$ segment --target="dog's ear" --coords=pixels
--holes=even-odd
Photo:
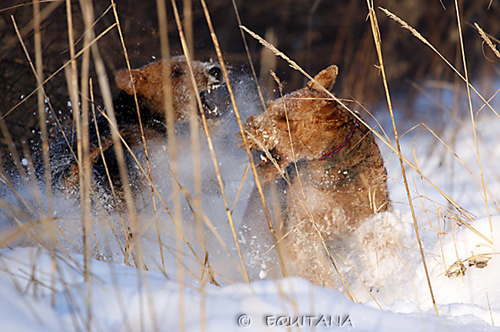
[[[312,89],[320,92],[324,90],[320,87],[322,86],[329,91],[332,89],[337,77],[338,73],[338,68],[336,65],[332,65],[318,73],[314,78],[314,79],[308,82],[308,86]]]
[[[115,82],[118,88],[125,91],[128,95],[133,95],[133,89],[132,84],[136,84],[141,74],[140,70],[133,70],[129,71],[128,69],[122,69],[117,72],[117,73],[115,77]],[[131,78],[132,75],[132,80]]]

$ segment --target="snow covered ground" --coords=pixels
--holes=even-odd
[[[499,135],[500,119],[485,107],[477,116],[476,129],[488,204],[485,200],[472,126],[467,118],[454,129],[452,120],[438,133],[444,145],[422,126],[407,133],[401,138],[403,154],[420,172],[407,165],[406,169],[438,315],[433,306],[397,157],[389,148],[380,143],[387,165],[393,211],[370,218],[356,233],[360,244],[345,260],[356,262],[355,270],[346,266],[352,300],[348,299],[345,289],[325,289],[298,278],[245,282],[237,268],[238,260],[232,233],[216,181],[209,150],[203,147],[201,155],[204,177],[203,198],[205,241],[209,255],[205,256],[203,243],[191,240],[196,257],[177,235],[166,211],[160,208],[158,214],[164,261],[160,257],[155,218],[148,212],[152,205],[149,197],[142,202],[140,234],[143,261],[148,271],[125,266],[123,250],[124,240],[109,230],[110,224],[119,230],[122,222],[117,214],[107,219],[100,215],[94,216],[94,258],[90,262],[88,282],[84,277],[84,257],[78,252],[82,249],[80,210],[67,201],[55,199],[59,249],[54,253],[35,245],[28,237],[20,237],[16,244],[0,250],[0,326],[2,331],[207,331],[325,331],[336,330],[369,331],[493,331],[500,322],[499,258],[500,214],[496,203],[500,195],[500,184],[497,163],[500,158]],[[247,163],[245,153],[234,146],[237,129],[233,120],[227,120],[221,133],[214,135],[215,148],[230,208],[236,198]],[[160,194],[170,206],[172,183],[164,173],[169,171],[165,148],[161,144],[151,147],[153,174]],[[189,154],[189,143],[180,147],[180,182],[192,193],[192,163]],[[233,217],[236,228],[241,221],[251,188],[251,180],[247,180],[234,210]],[[237,96],[244,116],[256,112],[252,95],[241,86]],[[0,212],[7,204],[23,206],[10,189],[3,188]],[[207,259],[220,287],[210,283],[200,267]],[[20,185],[16,190],[31,201],[36,201],[27,190]],[[184,227],[185,233],[197,240],[196,227]],[[3,220],[2,241],[12,234]],[[188,225],[193,216],[189,210],[184,210],[183,219]],[[497,112],[500,102],[498,97],[490,102]],[[473,105],[475,112],[483,105],[475,98]],[[420,107],[429,107],[429,100],[422,98]],[[3,211],[0,218],[9,219]],[[448,116],[445,110],[435,109]]]

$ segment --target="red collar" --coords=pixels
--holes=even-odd
[[[322,161],[334,156],[337,154],[346,146],[353,136],[356,129],[360,126],[360,122],[359,120],[355,118],[351,126],[351,130],[345,138],[343,142],[330,151],[322,155],[318,160]]]

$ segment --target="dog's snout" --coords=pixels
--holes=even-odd
[[[208,74],[213,77],[218,81],[220,82],[222,79],[222,72],[220,68],[216,66],[210,68]]]

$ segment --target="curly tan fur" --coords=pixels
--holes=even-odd
[[[289,179],[286,186],[284,204],[284,247],[291,265],[292,274],[298,275],[307,279],[318,285],[333,286],[334,268],[325,247],[334,252],[339,243],[356,229],[365,218],[389,208],[389,201],[384,163],[374,137],[367,127],[355,121],[354,115],[343,108],[326,94],[320,85],[329,90],[333,87],[337,74],[337,66],[331,66],[318,74],[306,87],[271,102],[265,112],[258,116],[249,118],[245,126],[250,146],[254,150],[266,151],[258,167],[260,176],[265,185],[283,177],[288,166]],[[328,156],[329,152],[342,145],[336,154]],[[298,174],[295,169],[296,162]]]
[[[153,62],[141,68],[132,70],[122,69],[116,75],[115,80],[117,87],[121,90],[113,100],[118,130],[126,145],[132,149],[141,149],[143,134],[146,141],[167,139],[165,93],[166,83],[164,70],[170,77],[171,93],[167,94],[173,103],[174,123],[187,122],[192,108],[197,106],[197,97],[191,83],[187,61],[184,56],[177,56],[170,59]],[[89,126],[90,153],[88,157],[92,168],[92,184],[95,194],[94,201],[98,200],[110,211],[123,208],[123,185],[119,170],[118,162],[112,139],[112,129],[106,117],[99,113]],[[72,156],[71,150],[76,151],[76,143],[70,147],[64,140],[51,146],[51,169],[53,188],[69,197],[79,199],[79,168],[76,161]],[[222,84],[222,73],[218,65],[208,62],[192,61],[192,68],[203,112],[207,118],[217,121],[220,115],[215,106],[207,95]],[[124,146],[126,164],[130,181],[136,188],[141,188],[141,183],[146,183],[136,166],[134,160]],[[134,87],[136,92],[139,109],[137,109],[134,96]],[[41,162],[38,174],[43,174]],[[113,196],[112,187],[117,195],[116,200]]]
[[[171,96],[174,113],[174,118],[175,122],[188,120],[191,106],[196,104],[195,96],[192,92],[191,83],[187,61],[184,56],[177,56],[167,61],[163,60],[155,61],[140,68],[131,70],[123,69],[119,70],[116,75],[115,80],[117,87],[125,92],[129,95],[133,95],[133,82],[139,101],[143,103],[153,114],[161,116],[163,121],[167,108],[165,104],[165,91],[166,87],[164,76],[164,70],[169,71],[165,74],[170,75],[172,93]],[[222,73],[219,67],[211,63],[195,61],[191,63],[196,85],[196,89],[200,93],[210,92],[221,84],[222,78]],[[211,110],[204,109],[209,116]]]

